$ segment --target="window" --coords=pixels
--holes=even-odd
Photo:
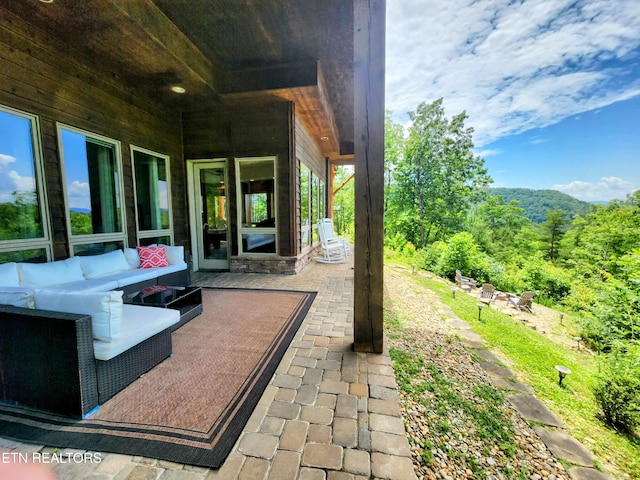
[[[324,206],[324,183],[303,164],[300,164],[300,212],[301,234],[301,247],[303,248],[311,245],[311,243],[319,241],[317,229],[317,220],[325,217]]]
[[[29,261],[38,262],[50,260],[51,254],[51,247],[45,195],[43,185],[43,176],[42,157],[39,139],[39,126],[36,116],[8,108],[0,107],[0,219],[0,262],[17,261]]]
[[[300,166],[300,213],[301,235],[301,249],[310,246],[311,242],[311,226],[317,222],[311,219],[310,197],[311,191],[311,173],[309,169],[302,164]]]
[[[155,243],[172,244],[172,228],[169,163],[169,157],[132,146],[132,160],[134,172],[136,207],[136,216],[138,239],[140,243]]]
[[[236,168],[239,235],[240,254],[252,253],[273,254],[277,253],[276,244],[276,205],[275,158],[246,159],[236,159]]]
[[[125,221],[122,201],[121,158],[120,142],[69,127],[58,126],[61,150],[68,227],[71,250],[74,254],[88,250],[94,253],[114,250],[119,245],[126,245]]]

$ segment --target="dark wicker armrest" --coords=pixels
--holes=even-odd
[[[90,316],[8,306],[2,305],[0,311],[0,400],[9,403],[16,403],[36,408],[79,417],[83,416],[98,405],[98,395],[91,320]]]

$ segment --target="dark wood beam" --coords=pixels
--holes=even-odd
[[[228,72],[225,76],[220,88],[221,92],[226,99],[248,99],[267,96],[272,96],[294,103],[297,115],[321,150],[324,156],[331,159],[338,159],[343,157],[340,147],[341,144],[332,106],[329,100],[323,75],[319,63],[314,61],[239,70]]]
[[[355,225],[354,304],[354,351],[382,353],[384,340],[383,321],[383,247],[384,179],[384,84],[385,62],[385,0],[354,0],[354,139],[355,161]]]

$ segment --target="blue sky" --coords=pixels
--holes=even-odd
[[[521,1],[499,0],[400,0],[387,2],[386,105],[394,114],[394,120],[408,126],[408,114],[424,101],[431,102],[442,97],[448,117],[464,111],[468,114],[467,126],[473,127],[476,150],[484,159],[496,186],[556,189],[587,201],[604,201],[625,196],[640,187],[640,0],[527,0]]]

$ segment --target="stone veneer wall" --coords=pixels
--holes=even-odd
[[[278,256],[266,257],[232,256],[230,259],[230,272],[235,273],[256,273],[277,274],[294,275],[300,272],[304,267],[310,263],[322,247],[318,245],[298,256],[290,257],[282,257]]]

